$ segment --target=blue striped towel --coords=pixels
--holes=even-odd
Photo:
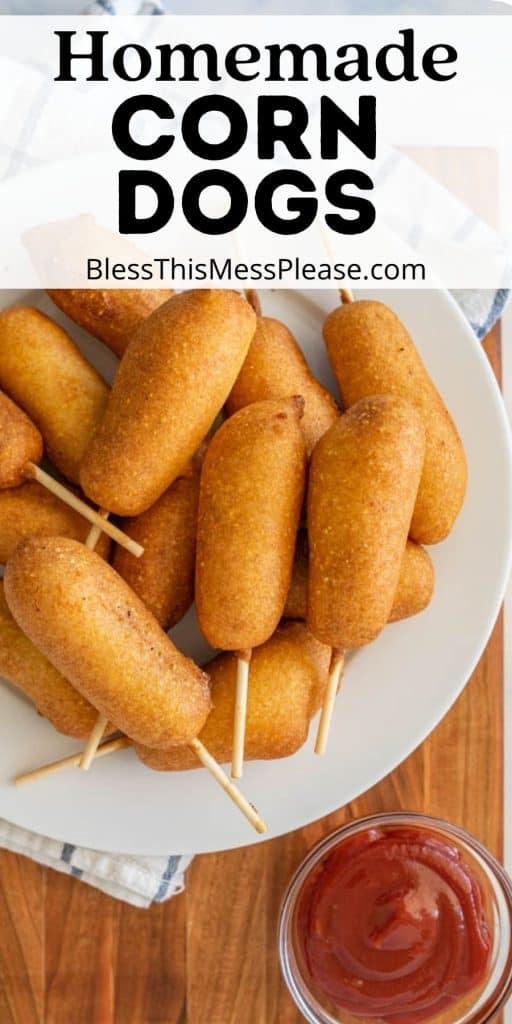
[[[156,902],[161,902],[182,891],[185,884],[185,872],[193,857],[176,854],[162,857],[110,854],[78,847],[35,834],[0,819],[0,847],[30,857],[43,865],[71,875],[95,887],[116,898],[139,907],[148,907]],[[479,340],[484,337],[501,315],[508,297],[507,289],[495,291],[460,291],[452,293]],[[89,13],[112,15],[126,8],[114,0],[96,0]],[[138,13],[151,14],[164,14],[164,4],[157,0],[146,0],[138,7]],[[31,120],[32,128],[41,105],[37,103]],[[453,199],[455,218],[459,213],[455,208],[460,205]],[[10,154],[16,162],[20,157],[20,149],[17,154]],[[13,170],[4,164],[4,175]]]

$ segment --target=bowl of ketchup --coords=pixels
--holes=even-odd
[[[293,999],[309,1024],[456,1024],[483,1024],[493,1018],[512,993],[512,883],[496,859],[467,832],[442,820],[411,813],[380,814],[347,824],[315,846],[295,873],[284,898],[279,925],[279,947],[282,972]]]

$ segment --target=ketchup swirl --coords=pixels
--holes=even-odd
[[[491,939],[479,881],[456,847],[423,829],[399,828],[373,828],[342,841],[311,874],[299,899],[297,922],[299,945],[313,985],[339,1007],[357,1016],[390,1020],[400,1015],[400,1024],[418,1024],[477,989],[483,983],[490,957]]]

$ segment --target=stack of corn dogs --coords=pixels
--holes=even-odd
[[[406,329],[387,305],[355,300],[347,291],[324,325],[324,339],[340,393],[340,403],[315,379],[295,338],[282,323],[262,315],[258,294],[229,291],[67,290],[48,293],[61,311],[121,357],[111,391],[86,360],[66,331],[36,309],[19,305],[0,312],[0,561],[6,565],[0,596],[0,675],[24,692],[58,731],[87,741],[85,753],[20,777],[22,782],[74,762],[88,768],[95,757],[129,744],[144,764],[161,772],[206,766],[256,829],[263,832],[264,822],[219,765],[231,759],[232,779],[241,777],[244,759],[289,757],[305,743],[312,717],[321,710],[315,750],[323,754],[346,651],[372,642],[387,624],[421,612],[435,591],[432,561],[424,546],[441,542],[450,533],[463,503],[467,480],[466,460],[458,432]],[[219,653],[201,669],[179,651],[168,635],[194,602],[202,635]],[[61,478],[57,491],[47,490],[46,472],[35,474],[44,452]]]

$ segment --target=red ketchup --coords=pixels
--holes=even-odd
[[[490,957],[491,939],[480,882],[455,846],[424,829],[376,827],[343,840],[311,873],[298,900],[297,940],[304,967],[315,989],[339,1008],[353,1015],[408,1024],[423,1022],[478,989],[485,980]]]

